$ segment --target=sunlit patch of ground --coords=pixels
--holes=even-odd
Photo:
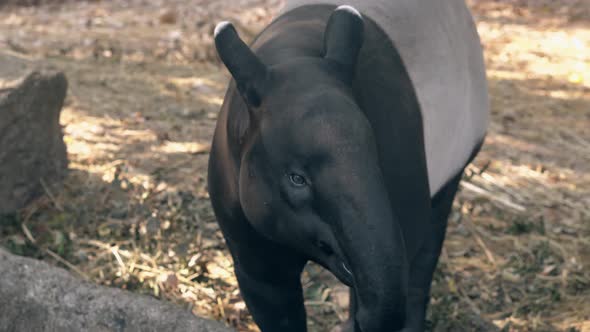
[[[514,7],[497,2],[473,1],[480,34],[485,47],[492,102],[492,123],[484,149],[469,171],[456,204],[440,269],[447,284],[451,279],[453,287],[445,285],[439,293],[435,287],[434,297],[448,297],[448,290],[456,290],[457,296],[465,307],[504,330],[533,331],[577,330],[588,331],[590,287],[589,249],[590,217],[590,93],[588,82],[590,67],[590,33],[587,23],[556,25],[549,12],[545,17],[525,6]],[[432,308],[435,316],[437,310],[449,310],[434,304]]]
[[[69,153],[71,172],[63,187],[48,187],[45,196],[11,219],[11,226],[0,231],[0,243],[15,252],[44,259],[63,266],[95,282],[145,293],[187,306],[196,314],[222,320],[244,332],[256,329],[239,295],[231,261],[209,204],[205,181],[209,144],[228,77],[216,64],[210,36],[215,21],[231,18],[248,40],[268,22],[279,1],[250,0],[244,1],[161,1],[124,1],[81,2],[35,8],[3,9],[0,13],[0,46],[11,54],[0,54],[5,66],[0,67],[0,88],[13,84],[18,74],[40,62],[64,70],[71,84],[61,120]],[[466,175],[452,215],[445,248],[435,278],[429,324],[432,331],[590,331],[590,57],[590,24],[586,1],[471,0],[485,49],[492,104],[492,124],[483,150]],[[311,332],[323,332],[347,317],[347,289],[316,265],[310,265],[303,276]]]

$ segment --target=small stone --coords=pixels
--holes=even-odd
[[[177,14],[174,10],[170,9],[169,9],[160,15],[159,20],[161,24],[175,24],[177,20]]]
[[[146,225],[146,230],[148,234],[153,235],[160,229],[160,222],[157,218],[151,217],[149,218],[148,219]]]

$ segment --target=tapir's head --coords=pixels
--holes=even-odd
[[[390,203],[379,164],[375,141],[370,124],[356,102],[352,92],[352,81],[358,56],[363,40],[363,21],[357,10],[343,5],[332,13],[324,32],[324,51],[321,56],[286,59],[278,65],[268,66],[240,40],[234,28],[228,23],[220,23],[215,30],[215,42],[220,57],[234,78],[238,89],[247,106],[249,123],[242,149],[239,183],[240,200],[245,214],[256,230],[273,240],[288,245],[329,269],[343,282],[356,288],[360,309],[358,315],[378,317],[381,312],[391,321],[389,327],[403,323],[406,293],[407,268],[404,245],[399,223],[392,214]],[[367,331],[374,330],[366,326]]]

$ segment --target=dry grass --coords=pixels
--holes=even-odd
[[[10,225],[0,230],[0,243],[17,253],[49,260],[95,282],[149,294],[190,307],[195,314],[222,320],[244,332],[256,330],[238,293],[231,262],[209,205],[205,181],[208,147],[228,76],[215,64],[210,35],[214,22],[222,18],[235,20],[245,36],[250,37],[264,26],[276,8],[276,1],[243,1],[228,7],[229,0],[201,1],[188,5],[183,1],[135,1],[125,2],[85,2],[29,8],[9,8],[0,10],[0,47],[11,50],[0,55],[0,60],[12,63],[0,69],[0,89],[37,62],[64,69],[71,85],[62,119],[72,170],[63,187],[46,185],[44,196],[17,215],[4,218]],[[485,50],[492,101],[492,123],[484,149],[468,170],[455,205],[441,262],[434,281],[430,318],[431,331],[590,331],[590,84],[590,5],[585,1],[472,1]],[[318,267],[311,264],[303,276],[311,331],[324,331],[347,316],[346,289]]]

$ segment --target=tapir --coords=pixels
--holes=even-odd
[[[306,315],[300,275],[308,260],[319,263],[350,288],[350,319],[340,327],[343,331],[368,332],[423,331],[432,278],[444,240],[448,219],[464,168],[478,154],[488,127],[488,95],[482,48],[473,19],[463,0],[288,0],[282,12],[247,46],[230,22],[218,23],[213,36],[218,55],[232,76],[217,120],[208,167],[208,188],[214,211],[232,257],[240,292],[255,322],[263,332],[306,332]]]

